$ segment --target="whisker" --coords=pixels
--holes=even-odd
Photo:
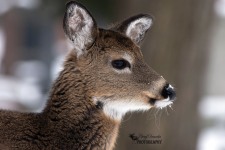
[[[166,106],[165,110],[167,114],[168,117],[169,115],[167,108]]]
[[[169,107],[172,111],[176,111],[172,108],[172,105],[170,105]]]
[[[149,111],[149,113],[147,117],[148,120],[150,120],[154,119],[154,109],[152,107]]]
[[[160,113],[159,114],[160,110],[161,109],[157,109],[155,115],[155,123],[157,130],[160,130],[160,121],[161,115],[159,115],[163,113],[162,112]],[[157,116],[158,114],[158,118]]]
[[[129,116],[125,119],[122,120],[122,122],[126,122],[127,121],[131,118],[133,113],[128,113]]]

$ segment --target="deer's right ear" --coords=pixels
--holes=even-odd
[[[72,1],[66,4],[66,11],[64,17],[64,23],[63,21],[64,30],[67,36],[72,42],[78,56],[82,54],[88,49],[91,47],[95,40],[97,35],[97,26],[95,21],[87,9],[82,5],[76,2]]]
[[[140,45],[140,44],[144,38],[145,34],[152,25],[153,20],[152,16],[145,14],[140,14],[135,16],[134,16],[127,19],[122,22],[123,23],[118,24],[111,28],[112,29],[120,32],[124,34],[128,37],[135,43],[138,45]]]

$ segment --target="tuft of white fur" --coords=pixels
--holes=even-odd
[[[174,89],[174,87],[173,86],[169,84],[169,88]]]
[[[133,64],[133,59],[129,54],[125,52],[123,56],[123,59],[127,60],[130,64]]]
[[[94,24],[92,17],[82,8],[76,5],[69,7],[68,13],[70,13],[74,15],[68,18],[68,27],[72,30],[78,32],[74,32],[71,38],[73,39],[73,45],[77,53],[77,56],[79,56],[83,54],[85,49],[85,45],[88,43],[89,43],[93,42],[93,38],[92,35],[91,35]],[[82,14],[83,16],[83,18],[82,19],[78,13],[78,12]],[[81,29],[77,29],[80,28],[80,27],[82,26],[82,28]]]
[[[157,100],[155,103],[155,107],[157,108],[161,108],[161,109],[167,106],[171,106],[173,104],[173,100],[172,102],[169,97],[168,98],[161,100]]]
[[[146,104],[146,103],[140,101],[134,100],[124,100],[126,99],[120,100],[113,100],[97,98],[94,98],[94,102],[97,102],[99,99],[103,104],[103,111],[106,115],[115,120],[121,120],[126,113],[136,111],[145,111],[150,109],[151,107],[151,106]]]
[[[125,74],[123,73],[128,74],[132,73],[130,72],[132,71],[128,68],[126,68],[121,70],[115,69],[113,70],[119,74]]]

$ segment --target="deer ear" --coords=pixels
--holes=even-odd
[[[95,21],[87,9],[82,5],[76,2],[72,1],[66,4],[66,11],[64,17],[64,23],[63,21],[64,30],[68,38],[71,40],[74,47],[78,56],[84,53],[94,42],[97,35],[97,26]]]
[[[124,34],[128,37],[135,43],[138,45],[140,45],[141,42],[144,38],[145,34],[152,25],[153,21],[152,17],[150,15],[144,14],[140,14],[129,18],[111,29],[116,30]]]

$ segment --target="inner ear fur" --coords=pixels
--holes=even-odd
[[[95,20],[87,9],[81,4],[77,2],[73,1],[72,1],[66,4],[66,10],[63,23],[64,31],[68,38],[72,43],[75,49],[75,50],[78,54],[79,55],[83,54],[86,50],[90,48],[90,47],[94,42],[97,36],[97,25]]]
[[[143,39],[144,39],[145,33],[149,30],[152,25],[153,21],[153,17],[147,14],[140,14],[135,16],[134,16],[127,19],[113,26],[111,29],[119,32],[124,34],[128,37],[135,43],[138,45],[140,45]]]

